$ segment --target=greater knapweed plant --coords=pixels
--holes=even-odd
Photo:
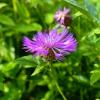
[[[32,53],[32,55],[40,56],[45,58],[48,63],[50,72],[51,72],[51,75],[59,92],[63,98],[64,100],[68,100],[67,99],[63,93],[57,81],[57,77],[56,74],[57,74],[55,70],[52,65],[53,61],[56,60],[56,61],[59,60],[63,60],[64,56],[70,54],[70,53],[75,51],[77,46],[77,42],[76,40],[71,33],[70,34],[65,26],[65,25],[69,25],[68,24],[70,20],[69,20],[70,18],[69,13],[69,9],[64,8],[64,11],[57,11],[55,15],[55,17],[56,21],[60,23],[60,25],[63,25],[63,27],[61,27],[61,31],[59,33],[59,28],[56,28],[51,30],[47,32],[39,32],[31,39],[33,40],[28,39],[30,38],[24,37],[23,42],[23,46],[24,46],[23,48],[28,52]],[[66,23],[67,21],[68,23]]]

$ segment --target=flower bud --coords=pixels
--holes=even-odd
[[[62,25],[67,26],[69,25],[71,21],[70,10],[66,8],[65,8],[62,10],[57,11],[54,17],[56,21],[57,22]]]

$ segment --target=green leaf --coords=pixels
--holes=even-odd
[[[94,24],[99,25],[100,25],[100,23],[99,19],[98,19],[92,15],[91,14],[84,6],[77,4],[79,3],[75,0],[64,0],[66,3],[74,7],[76,7],[74,8],[78,10],[85,15],[88,19],[89,20],[91,20]]]
[[[14,67],[15,69],[16,63],[14,62],[8,62],[10,63],[2,64],[0,66],[0,70],[4,73],[9,71],[13,69]]]
[[[27,33],[25,32],[36,31],[41,31],[42,29],[41,25],[36,23],[32,23],[34,24],[18,24],[15,28],[16,32],[22,32],[25,33],[23,32]]]
[[[16,63],[22,65],[24,65],[25,69],[26,68],[32,67],[37,65],[32,56],[30,55],[28,56],[26,56],[16,59]]]
[[[99,27],[95,29],[92,31],[96,34],[100,34],[100,28]]]
[[[88,11],[91,15],[95,17],[97,14],[96,9],[94,4],[93,6],[93,2],[92,4],[89,0],[84,0],[84,3]]]
[[[73,75],[73,78],[79,82],[84,83],[88,83],[89,82],[87,78],[81,75]]]
[[[0,9],[6,6],[8,5],[5,3],[0,3]]]
[[[26,19],[30,18],[30,14],[28,10],[26,5],[23,3],[17,1],[16,3],[17,7],[17,11],[20,16],[22,19]]]
[[[0,23],[5,24],[3,25],[14,26],[15,25],[14,21],[8,16],[6,15],[0,14]]]
[[[99,80],[100,80],[100,70],[95,70],[91,72],[92,74],[90,78],[90,83],[91,85],[95,83]]]
[[[47,24],[51,24],[53,22],[54,16],[55,15],[49,13],[45,15],[45,21]]]
[[[12,0],[12,3],[14,12],[17,12],[17,0]]]
[[[78,11],[79,12],[77,12],[73,15],[73,19],[74,19],[82,15],[82,13]]]
[[[83,7],[85,6],[80,6],[76,0],[64,0],[66,3],[74,7],[80,11],[81,12],[85,14],[87,14],[87,10]]]
[[[44,68],[44,66],[37,66],[35,70],[32,74],[31,76],[34,76],[40,73]]]

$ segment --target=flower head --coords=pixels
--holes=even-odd
[[[57,22],[63,25],[69,26],[67,25],[69,25],[71,21],[70,10],[65,8],[62,10],[57,11],[54,17]]]
[[[76,49],[77,44],[76,40],[70,32],[69,34],[66,28],[64,28],[62,32],[59,33],[57,30],[58,29],[54,29],[49,32],[39,32],[31,39],[33,40],[28,39],[30,38],[24,37],[23,42],[24,49],[25,49],[31,53],[35,55],[37,55],[45,57],[50,60],[58,59],[62,59],[64,56],[65,55],[75,51]]]

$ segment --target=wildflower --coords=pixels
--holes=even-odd
[[[70,10],[65,8],[62,10],[57,11],[54,17],[56,21],[57,22],[61,24],[62,25],[68,26],[69,25],[71,21]]]
[[[23,45],[25,50],[28,51],[34,55],[38,55],[46,58],[50,60],[61,59],[65,56],[64,55],[68,54],[75,51],[76,49],[77,44],[76,40],[71,33],[70,34],[66,28],[63,28],[62,32],[59,33],[57,30],[58,29],[54,29],[49,32],[39,32],[31,39],[33,40],[28,39],[30,38],[24,37],[23,41]]]

